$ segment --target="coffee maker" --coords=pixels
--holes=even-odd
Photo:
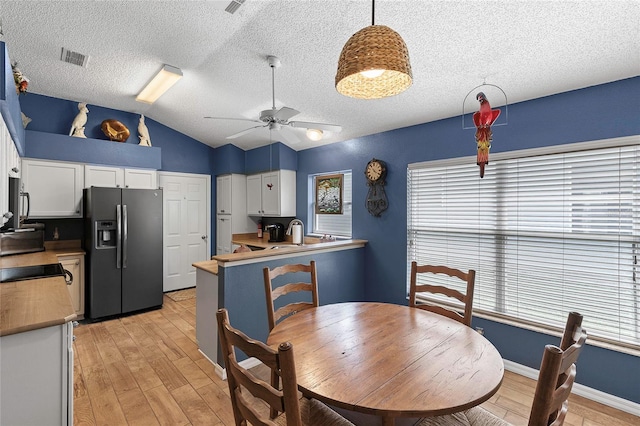
[[[275,223],[264,228],[269,231],[269,238],[268,242],[283,242],[285,239],[285,231],[283,223]]]

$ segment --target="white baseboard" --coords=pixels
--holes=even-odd
[[[212,361],[210,358],[199,349],[199,351],[209,362],[213,364],[216,373],[222,380],[226,380],[227,376],[226,373],[226,369],[225,369],[217,363]],[[256,358],[252,357],[240,362],[240,366],[246,369],[249,369],[258,365],[262,363]]]
[[[636,416],[640,416],[640,404],[585,386],[578,383],[573,384],[572,393],[625,412],[632,414]],[[534,380],[538,379],[539,370],[534,369],[508,360],[504,360],[505,370],[515,373]]]
[[[203,356],[206,359],[212,364],[214,368],[216,373],[221,379],[226,380],[226,370],[217,363],[211,360],[202,350],[198,349],[198,350]]]

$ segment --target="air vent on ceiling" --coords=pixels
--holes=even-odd
[[[89,56],[63,48],[62,47],[61,56],[61,61],[65,62],[83,67],[86,67],[89,59]]]
[[[246,0],[232,0],[229,4],[225,9],[225,11],[232,14],[235,13]]]

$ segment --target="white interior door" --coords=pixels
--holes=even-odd
[[[192,287],[196,286],[196,272],[192,264],[199,261],[208,260],[210,256],[210,176],[206,175],[159,172],[160,186],[163,190],[163,233],[164,237],[163,264],[163,292]]]

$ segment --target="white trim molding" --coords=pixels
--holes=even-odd
[[[573,384],[572,393],[619,410],[629,413],[636,416],[640,416],[640,404],[585,386],[578,383]],[[505,370],[515,373],[534,380],[538,379],[539,370],[534,369],[508,360],[504,360]]]

